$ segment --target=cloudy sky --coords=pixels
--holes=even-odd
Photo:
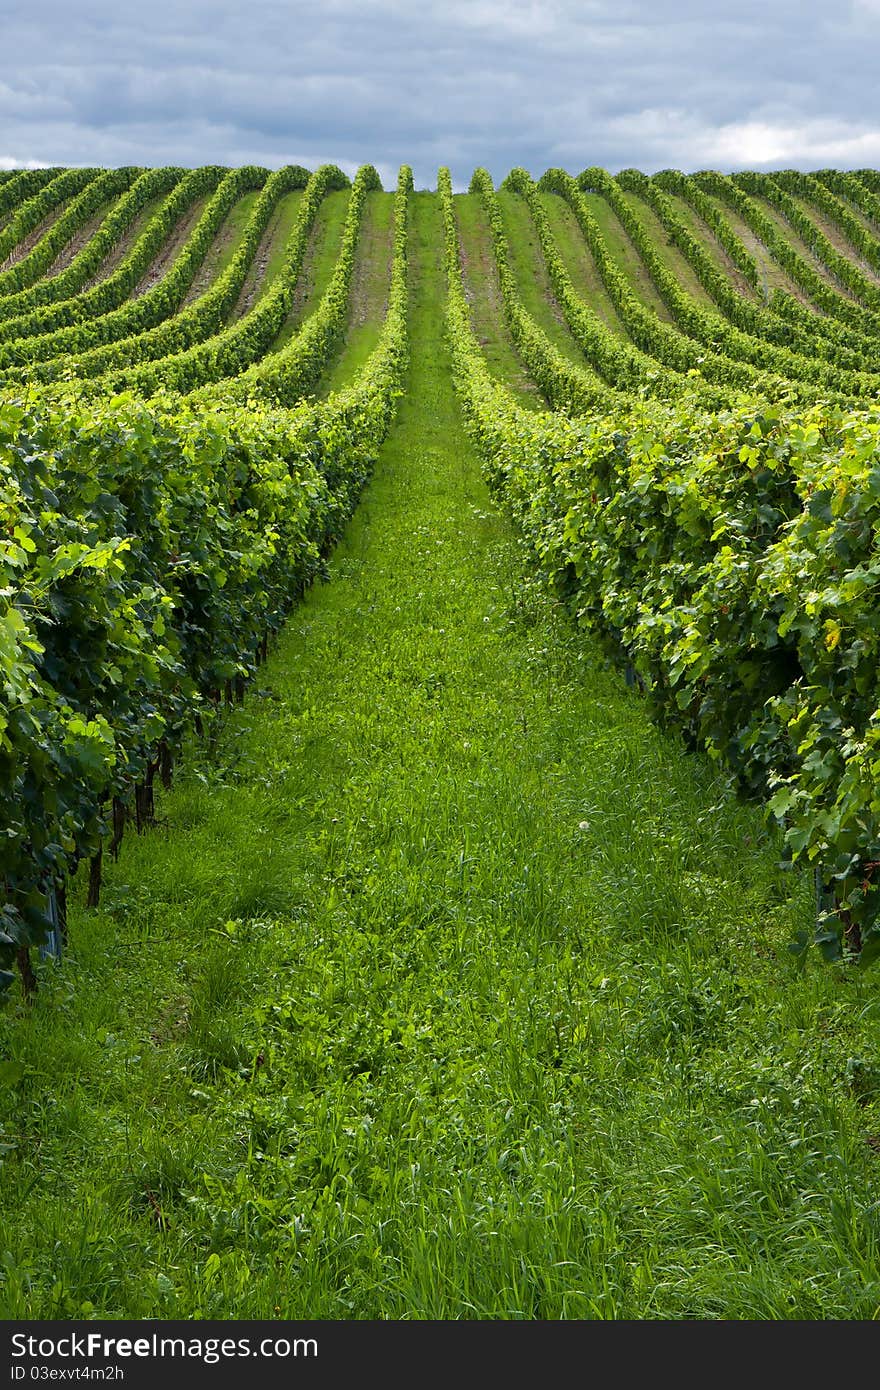
[[[741,0],[736,5],[705,0],[444,0],[141,0],[0,0],[0,169],[25,164],[264,164],[337,162],[350,172],[365,160],[375,164],[389,187],[401,162],[412,163],[418,186],[434,186],[438,164],[449,164],[459,187],[481,163],[498,178],[519,163],[536,175],[555,163],[576,172],[586,166],[662,168],[880,167],[880,0]]]

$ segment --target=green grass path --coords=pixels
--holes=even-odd
[[[362,369],[378,341],[386,313],[392,266],[395,194],[373,189],[366,197],[362,226],[358,239],[349,298],[347,320],[339,349],[333,356],[322,378],[318,393],[323,398],[348,386]]]
[[[478,193],[455,194],[454,203],[464,289],[473,328],[490,372],[512,392],[522,406],[535,410],[547,408],[544,398],[518,353],[506,321],[504,303],[495,259],[490,226]]]
[[[293,615],[245,705],[230,714],[212,753],[196,752],[159,808],[161,827],[124,845],[98,913],[73,913],[74,950],[61,971],[47,974],[33,1013],[0,1012],[0,1049],[20,1078],[0,1091],[0,1315],[17,1316],[424,1318],[872,1317],[879,1304],[877,1157],[870,1146],[872,1064],[847,1071],[846,1060],[877,1038],[861,976],[790,964],[785,942],[811,911],[810,883],[780,871],[756,810],[736,804],[713,769],[652,727],[641,703],[530,582],[510,527],[489,500],[457,408],[444,341],[441,222],[434,195],[413,198],[412,371],[396,424],[329,576]]]
[[[561,195],[553,193],[539,193],[539,197],[564,266],[576,291],[615,334],[625,338],[627,331],[616,311],[602,280],[598,267],[572,210]]]
[[[499,211],[507,242],[509,263],[515,279],[522,306],[565,359],[580,369],[585,367],[585,354],[569,329],[556,297],[535,227],[524,197],[502,189],[496,195]]]

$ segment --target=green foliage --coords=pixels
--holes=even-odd
[[[0,523],[4,535],[0,657],[5,695],[0,733],[2,802],[7,809],[0,862],[9,907],[0,943],[0,964],[6,969],[17,947],[41,941],[45,928],[48,890],[100,847],[107,803],[130,801],[135,789],[158,771],[161,749],[174,752],[194,711],[217,701],[221,688],[252,675],[266,638],[313,577],[353,505],[390,420],[406,355],[406,208],[412,176],[403,170],[397,198],[392,286],[386,323],[376,349],[352,387],[324,403],[296,408],[205,405],[160,397],[150,406],[130,395],[92,402],[76,396],[29,405],[8,397],[0,414]],[[372,170],[359,181],[362,190],[376,182]]]
[[[46,333],[66,322],[75,322],[89,316],[90,312],[105,312],[113,304],[106,291],[96,297],[83,289],[90,277],[100,270],[101,262],[113,249],[146,204],[184,182],[192,189],[203,187],[205,172],[163,167],[144,171],[111,209],[98,228],[65,269],[27,288],[0,298],[0,341]],[[145,266],[145,256],[152,253],[158,238],[146,239],[146,227],[138,242],[141,259],[135,262],[141,271]],[[126,272],[119,266],[114,273],[120,284],[133,284],[123,278]],[[158,208],[149,226],[164,227]],[[164,208],[177,206],[176,199],[170,197]]]
[[[111,199],[128,189],[143,171],[129,168],[105,171],[89,181],[77,197],[73,199],[29,253],[0,275],[0,289],[5,289],[8,297],[29,286],[50,268],[58,255],[82,226]],[[104,239],[105,248],[113,243]]]
[[[406,357],[406,170],[398,187],[391,292],[379,342],[352,384],[324,402],[308,401],[346,325],[366,197],[381,184],[371,165],[354,178],[337,264],[319,304],[280,351],[268,351],[289,314],[320,200],[349,181],[335,165],[318,170],[70,171],[0,183],[14,215],[2,235],[19,241],[55,209],[60,214],[18,266],[24,284],[0,299],[0,358],[8,388],[2,406],[2,792],[12,808],[1,862],[9,899],[0,964],[5,970],[18,944],[40,940],[50,890],[98,850],[118,807],[135,802],[198,719],[253,674],[269,634],[315,575],[355,500],[392,413]],[[555,297],[585,357],[582,367],[556,348],[522,304],[492,179],[477,169],[472,184],[487,218],[506,320],[518,352],[553,410],[524,412],[489,374],[475,341],[460,281],[454,208],[445,174],[441,186],[449,286],[448,325],[458,385],[491,482],[504,492],[559,598],[635,670],[655,709],[766,799],[785,829],[787,854],[817,863],[836,905],[820,922],[823,948],[874,951],[876,903],[877,644],[873,626],[877,413],[847,411],[851,398],[874,394],[875,374],[864,345],[874,312],[837,293],[784,239],[759,199],[783,212],[849,290],[874,303],[865,275],[827,241],[804,209],[813,204],[871,261],[871,236],[850,207],[872,208],[869,178],[659,175],[547,172],[540,185],[566,198],[630,341],[613,334],[573,289],[532,179],[518,168],[506,182],[528,205]],[[804,306],[781,294],[762,306],[738,296],[676,212],[667,188],[690,201],[754,285],[758,270],[714,201],[726,201],[829,312],[808,360]],[[229,319],[280,198],[306,185],[280,271],[247,314]],[[600,190],[676,321],[673,326],[641,302],[615,263],[580,188]],[[182,304],[217,232],[242,193],[260,189],[229,265],[193,304]],[[643,197],[719,307],[710,309],[681,288],[653,243],[629,196]],[[206,194],[209,202],[167,274],[142,297],[126,298],[180,217]],[[111,276],[77,294],[139,212],[158,196],[160,203]],[[115,197],[99,227],[60,276],[36,282],[62,244]]]
[[[29,196],[16,207],[13,203],[14,211],[7,224],[0,232],[0,264],[5,261],[26,236],[39,227],[42,221],[72,196],[76,195],[104,176],[100,170],[92,168],[64,170],[49,180],[38,178],[25,186]],[[0,294],[13,292],[28,282],[27,272],[14,265],[0,272]]]
[[[697,186],[718,197],[736,211],[789,274],[793,280],[832,321],[837,320],[839,328],[851,331],[839,333],[839,339],[856,348],[869,348],[871,339],[880,331],[880,313],[855,303],[833,287],[787,238],[760,205],[759,195],[767,197],[791,223],[797,231],[804,227],[812,245],[833,251],[829,243],[783,191],[768,178],[758,175],[738,175],[728,178],[714,171],[705,171],[693,176]],[[815,311],[801,305],[789,295],[773,294],[770,305],[782,315],[802,324],[816,323]]]
[[[735,771],[744,787],[770,797],[770,810],[785,825],[787,854],[817,862],[836,895],[837,916],[822,925],[841,951],[857,925],[870,960],[880,936],[880,899],[872,877],[880,852],[880,803],[877,799],[878,653],[874,604],[880,485],[880,416],[818,405],[805,414],[756,401],[721,412],[702,412],[692,403],[635,402],[629,410],[583,422],[525,411],[488,375],[470,326],[462,293],[448,173],[439,185],[445,208],[449,287],[448,321],[455,371],[469,424],[493,485],[505,495],[545,575],[580,623],[597,631],[638,673],[658,714]]]
[[[665,191],[667,186],[678,192],[691,181],[673,173],[651,179],[631,169],[617,176],[615,183],[642,196],[657,215],[670,240],[690,262],[703,286],[724,313],[706,312],[693,303],[667,271],[654,280],[684,332],[721,349],[730,357],[745,360],[793,381],[813,382],[812,397],[823,391],[830,398],[876,394],[878,386],[873,357],[867,353],[857,353],[823,337],[819,322],[809,334],[764,306],[757,306],[736,292],[729,279],[715,265],[704,245],[688,230]],[[722,244],[730,254],[736,240],[713,207],[712,230],[721,233]],[[702,213],[709,200],[696,189],[696,203]],[[757,274],[753,259],[746,254],[750,267]],[[643,233],[640,243],[651,245]]]

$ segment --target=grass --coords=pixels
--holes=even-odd
[[[45,965],[36,1005],[2,1010],[0,1312],[5,1318],[154,1317],[397,1319],[871,1319],[880,1306],[878,1007],[870,976],[792,961],[786,943],[813,912],[810,880],[782,870],[758,809],[738,802],[714,767],[653,727],[640,701],[528,577],[530,561],[487,494],[462,426],[443,343],[442,236],[435,195],[413,198],[412,367],[397,422],[329,574],[293,615],[243,707],[231,711],[210,751],[196,747],[159,809],[160,828],[125,843],[96,913],[74,908],[71,952],[60,970]]]
[[[522,305],[562,355],[581,369],[585,364],[585,355],[567,327],[564,316],[556,300],[536,231],[525,200],[512,192],[500,191],[497,196],[502,223],[507,237],[510,265],[515,277]]]
[[[242,239],[255,204],[260,195],[257,189],[242,195],[235,203],[219,228],[211,244],[183,303],[189,304],[206,292],[220,277],[232,261]]]
[[[603,321],[609,329],[624,338],[628,336],[604,285],[601,276],[572,211],[562,197],[556,194],[541,193],[540,197],[561,258],[575,289]]]
[[[320,393],[322,396],[346,387],[363,367],[378,341],[386,313],[391,274],[393,226],[394,194],[374,190],[367,195],[364,209],[363,222],[358,240],[349,304],[348,318],[340,349],[322,380]]]
[[[672,242],[656,213],[642,196],[622,189],[621,196],[649,237],[658,257],[665,267],[674,277],[683,290],[702,307],[714,308],[713,302],[699,280],[690,263]]]
[[[789,276],[782,266],[775,260],[763,242],[753,232],[746,221],[722,197],[706,192],[706,196],[729,225],[733,232],[743,243],[757,264],[761,275],[761,281],[768,297],[774,289],[779,288],[791,294],[801,302],[812,305],[805,293]]]
[[[296,334],[306,317],[316,309],[333,273],[337,261],[342,240],[351,190],[345,189],[328,193],[322,201],[313,224],[290,311],[270,350],[278,351]]]
[[[672,321],[670,313],[654,285],[647,268],[611,206],[601,194],[584,192],[583,196],[589,211],[599,227],[611,258],[628,281],[635,297],[657,314],[660,319],[667,322]]]
[[[236,318],[249,311],[269,289],[285,264],[288,248],[287,244],[296,222],[304,190],[294,190],[283,196],[279,201],[270,219],[241,289],[232,317]]]
[[[543,396],[519,357],[505,320],[503,300],[495,263],[491,232],[479,195],[467,193],[455,196],[454,203],[459,237],[464,288],[474,329],[491,373],[513,391],[522,406],[533,409],[546,408]]]
[[[714,232],[696,211],[681,196],[664,189],[665,197],[670,203],[677,217],[684,222],[691,235],[701,244],[703,249],[713,261],[717,270],[727,277],[740,295],[754,301],[757,297],[755,290],[732,260]]]

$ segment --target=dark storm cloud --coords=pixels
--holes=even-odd
[[[433,184],[439,163],[449,163],[459,184],[480,163],[499,176],[518,163],[538,173],[550,165],[718,168],[880,164],[880,127],[875,74],[880,50],[880,0],[840,4],[745,0],[735,6],[680,0],[622,4],[604,0],[454,0],[441,6],[384,0],[251,0],[176,0],[137,5],[88,0],[75,8],[58,0],[6,0],[0,30],[5,61],[0,78],[0,168],[15,163],[307,163],[335,160],[351,171],[366,159],[376,164],[388,187],[402,161],[413,163],[418,184]]]

